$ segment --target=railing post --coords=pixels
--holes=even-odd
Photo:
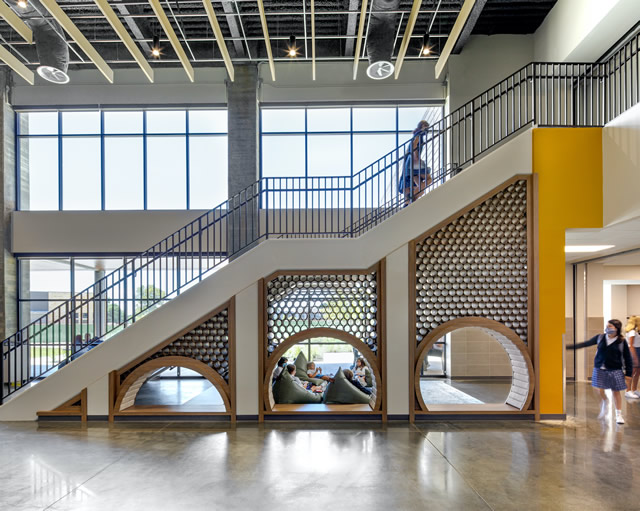
[[[201,215],[198,219],[198,232],[199,262],[199,276],[198,280],[201,281],[202,279],[202,256],[203,252],[202,247],[202,224],[201,219],[202,219]]]
[[[351,179],[350,194],[349,192],[350,198],[350,237],[353,238],[353,231],[354,227],[353,222],[353,201],[354,189],[353,172],[353,168],[351,174]]]
[[[536,71],[536,65],[535,61],[532,65],[532,84],[533,88],[532,95],[532,119],[534,124],[536,124],[537,118],[537,101],[536,84],[537,80]]]
[[[471,125],[470,129],[471,135],[471,164],[475,163],[475,125],[474,121],[475,113],[474,104],[475,100],[471,100]]]
[[[261,181],[261,185],[263,185],[263,191],[265,199],[264,198],[265,208],[265,239],[269,239],[269,203],[268,182],[268,178],[263,178]],[[282,204],[280,204],[280,208],[282,211]],[[258,221],[259,221],[260,216],[259,214]],[[259,236],[259,231],[258,234]]]
[[[0,401],[0,405],[2,405],[4,397],[5,377],[4,373],[5,357],[5,342],[0,342]],[[9,342],[7,339],[6,343],[9,344]]]

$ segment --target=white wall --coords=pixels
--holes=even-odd
[[[536,61],[569,62],[592,62],[600,57],[640,20],[640,3],[636,0],[558,0],[534,35],[534,55]]]
[[[111,105],[160,105],[193,104],[219,104],[226,103],[226,71],[222,68],[199,68],[195,69],[196,83],[191,83],[182,68],[155,69],[155,79],[152,85],[139,69],[116,69],[114,76],[114,83],[110,84],[99,71],[92,69],[72,70],[69,74],[71,79],[69,84],[62,86],[49,83],[37,77],[36,85],[32,86],[21,80],[17,80],[13,92],[12,104],[18,106]]]
[[[386,327],[388,341],[386,375],[388,403],[388,415],[407,415],[409,411],[409,403],[408,392],[410,377],[407,370],[409,357],[409,343],[401,341],[408,339],[409,334],[407,309],[409,311],[408,266],[408,245],[405,244],[387,256],[386,266],[386,302],[387,306],[386,317],[387,322]]]
[[[276,64],[276,82],[272,80],[268,65],[259,65],[259,75],[262,82],[260,98],[262,102],[291,102],[295,103],[373,101],[416,100],[445,100],[445,90],[442,80],[434,79],[435,60],[405,61],[398,79],[390,78],[378,81],[367,78],[366,73],[367,61],[363,60],[360,65],[357,80],[353,80],[353,62],[317,62],[316,81],[312,80],[311,64],[297,62]]]
[[[393,264],[400,264],[403,258],[400,249],[408,242],[515,175],[531,173],[531,131],[526,131],[429,194],[429,200],[419,200],[359,238],[347,239],[268,240],[246,253],[160,308],[153,311],[114,337],[47,378],[44,382],[27,389],[0,407],[0,420],[35,420],[37,410],[50,410],[92,384],[176,334],[186,325],[194,323],[240,292],[238,304],[243,316],[237,316],[237,323],[254,321],[258,317],[256,291],[248,290],[261,278],[279,269],[364,269],[395,252],[390,258]],[[408,400],[408,356],[391,357],[389,367],[402,372],[393,376],[391,389],[394,394],[393,413],[402,413]],[[238,367],[255,365],[258,348],[250,355],[250,345],[258,327],[251,323],[242,327],[243,346],[248,347],[238,351]],[[408,339],[402,333],[403,327],[392,322],[387,342],[387,353],[406,351]],[[407,318],[407,302],[400,300],[388,300],[388,317]],[[244,414],[257,414],[259,410],[242,407]],[[392,285],[393,296],[399,296],[403,289]],[[246,395],[250,394],[255,381],[247,384]]]
[[[259,286],[254,283],[236,295],[235,306],[236,310],[236,395],[237,415],[257,415],[258,408],[259,368],[259,354],[260,340],[259,336],[258,305]]]
[[[13,104],[20,106],[108,105],[153,105],[226,104],[226,75],[225,68],[195,68],[196,81],[191,83],[181,68],[155,69],[155,80],[152,85],[138,69],[116,69],[114,84],[109,84],[100,72],[93,69],[72,70],[70,84],[63,86],[57,86],[38,79],[34,87],[18,78],[13,93]],[[311,63],[276,63],[276,82],[272,81],[268,66],[259,64],[259,73],[261,81],[260,100],[266,102],[293,102],[297,103],[357,101],[434,100],[445,100],[445,90],[443,81],[434,79],[434,61],[406,61],[398,81],[391,78],[381,81],[370,80],[365,73],[366,59],[360,66],[357,80],[352,80],[352,62],[317,62],[317,79],[313,81],[311,75]]]
[[[456,109],[479,94],[493,86],[533,60],[533,35],[495,35],[491,36],[471,36],[459,55],[453,55],[449,58],[448,67],[449,107],[451,111]]]
[[[604,221],[605,226],[640,217],[640,200],[639,196],[640,184],[640,103],[608,124],[603,130],[603,175]]]
[[[89,211],[17,211],[12,213],[12,252],[21,254],[52,253],[141,253],[204,213],[200,210],[182,211]]]
[[[627,316],[636,315],[640,315],[640,285],[627,285]]]

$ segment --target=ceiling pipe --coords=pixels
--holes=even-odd
[[[367,36],[367,52],[369,60],[369,65],[367,69],[367,74],[370,78],[379,80],[387,78],[393,74],[394,66],[391,61],[395,40],[395,32],[397,20],[397,11],[399,7],[399,0],[373,0],[372,7]]]
[[[46,10],[39,0],[29,0],[26,7],[21,10],[21,15],[26,24],[31,28],[38,56],[39,65],[36,71],[43,79],[56,84],[67,84],[70,79],[67,73],[69,62],[69,51],[63,30],[59,23],[54,20],[47,20],[43,15]]]

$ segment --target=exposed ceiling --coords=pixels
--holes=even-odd
[[[212,0],[212,4],[233,63],[266,61],[268,56],[257,0]],[[353,60],[362,1],[356,0],[315,0],[316,60]],[[202,0],[159,0],[192,66],[223,65],[223,60]],[[148,1],[140,0],[119,0],[108,2],[133,39],[154,67],[179,66],[179,60]],[[311,0],[263,0],[274,60],[288,60],[287,51],[290,36],[294,34],[300,53],[298,60],[311,59]],[[487,0],[473,30],[472,34],[525,34],[534,32],[557,0]],[[136,66],[135,61],[93,0],[59,0],[58,4],[108,64],[116,68]],[[429,30],[436,53],[441,50],[455,22],[464,0],[422,0],[405,59],[419,59],[423,35]],[[34,45],[28,43],[4,21],[0,19],[0,44],[28,66],[39,64]],[[413,4],[413,0],[400,0],[396,12],[397,16],[394,55],[397,56]],[[70,49],[70,63],[72,68],[92,66],[91,60],[66,33]],[[150,55],[153,37],[160,36],[161,58],[155,61]],[[368,21],[375,2],[370,0],[363,34],[366,38]],[[21,10],[15,0],[4,0],[19,16]],[[362,44],[362,56],[366,56],[366,44]]]

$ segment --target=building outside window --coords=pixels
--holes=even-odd
[[[16,122],[19,182],[18,210],[106,210],[211,209],[227,199],[227,109],[147,110],[18,111]]]

